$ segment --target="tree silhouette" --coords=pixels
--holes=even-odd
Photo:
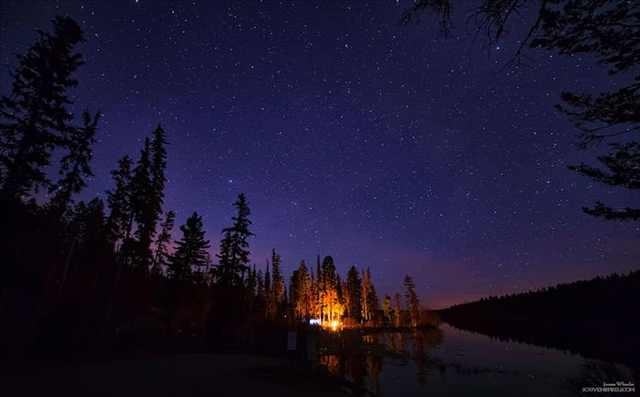
[[[132,201],[131,180],[132,176],[131,172],[132,162],[128,156],[124,156],[118,162],[118,168],[112,171],[111,174],[115,184],[114,191],[107,191],[107,201],[110,212],[107,223],[108,233],[113,244],[115,245],[119,242],[123,242],[129,238],[131,234],[132,220]]]
[[[242,286],[243,282],[243,275],[249,268],[249,245],[248,240],[253,234],[249,229],[251,222],[249,218],[250,212],[245,196],[242,192],[234,204],[237,212],[233,219],[233,226],[223,229],[223,238],[220,244],[220,250],[218,255],[219,263],[216,270],[216,276],[219,283],[225,286]]]
[[[0,193],[3,199],[19,199],[40,187],[51,188],[52,184],[44,169],[49,165],[52,152],[56,149],[62,149],[69,153],[63,160],[62,168],[63,180],[61,187],[66,194],[78,191],[84,184],[78,179],[81,174],[89,174],[90,145],[98,117],[86,117],[84,129],[73,126],[73,117],[69,109],[72,103],[68,90],[78,85],[72,74],[83,64],[82,56],[74,52],[75,46],[84,40],[83,33],[79,26],[73,19],[66,17],[56,17],[53,22],[53,34],[38,30],[38,39],[24,55],[19,55],[10,95],[0,98],[0,181],[2,185]]]
[[[394,326],[399,328],[402,324],[402,310],[401,297],[399,293],[394,294]]]
[[[173,211],[169,211],[165,214],[165,218],[160,226],[161,228],[155,243],[155,250],[153,264],[151,269],[152,273],[157,275],[162,274],[163,270],[168,266],[168,260],[170,257],[168,250],[168,245],[171,240],[171,232],[173,228],[175,219],[175,214]]]
[[[69,149],[68,153],[62,158],[60,171],[61,179],[53,186],[50,189],[54,194],[50,204],[55,213],[60,214],[66,210],[73,194],[80,192],[86,185],[85,178],[94,176],[90,164],[93,155],[92,146],[95,140],[95,136],[100,114],[91,115],[87,112],[83,112],[82,116],[83,120],[83,126],[79,128],[71,127],[66,138],[66,145]]]
[[[136,267],[141,270],[146,270],[151,263],[152,256],[151,249],[151,244],[155,228],[156,216],[155,209],[156,193],[151,174],[151,144],[149,138],[145,138],[136,167],[134,168],[131,186],[132,210],[133,218],[136,223],[136,229],[135,234],[136,240],[134,248]]]
[[[205,234],[202,219],[195,211],[180,228],[183,235],[181,239],[176,242],[176,249],[169,262],[168,267],[169,275],[173,280],[182,281],[186,281],[191,280],[194,272],[201,273],[210,262],[208,251],[210,246],[209,241],[205,239]]]
[[[281,271],[281,256],[272,248],[271,267],[271,302],[270,306],[273,310],[272,317],[274,318],[279,317],[282,313],[282,304],[285,297],[285,286]]]
[[[420,304],[415,289],[415,285],[412,278],[407,274],[404,279],[405,293],[405,298],[410,317],[412,327],[416,327],[419,323],[420,313]]]
[[[346,283],[347,289],[347,315],[359,324],[362,320],[362,286],[361,288],[362,282],[359,273],[355,266],[353,266],[348,270]]]
[[[630,315],[640,297],[640,271],[634,271],[624,275],[613,274],[606,277],[600,277],[497,297],[493,296],[452,306],[439,312],[443,319],[457,327],[483,333],[491,336],[558,348],[578,352],[584,355],[628,364],[636,368],[640,362],[637,352],[640,347],[640,342],[637,337],[640,332],[640,322],[636,316]],[[607,313],[605,322],[601,315]]]
[[[627,74],[625,78],[608,91],[597,94],[578,92],[562,92],[562,103],[556,106],[580,131],[578,144],[582,149],[602,143],[608,143],[609,152],[597,158],[602,168],[587,164],[571,165],[571,170],[605,184],[635,190],[640,186],[640,156],[639,143],[635,135],[640,129],[640,75],[628,75],[635,72],[640,60],[640,25],[638,21],[640,2],[607,0],[595,1],[568,1],[540,0],[533,2],[514,0],[479,0],[472,12],[472,18],[479,30],[484,30],[490,41],[500,40],[508,30],[508,25],[511,19],[533,3],[537,3],[537,13],[514,58],[520,60],[523,47],[542,48],[564,55],[588,54],[607,68],[610,75]],[[414,20],[424,13],[432,12],[440,16],[442,29],[447,31],[450,24],[451,7],[469,3],[452,0],[418,0],[402,15],[402,21],[406,23]],[[598,201],[595,206],[582,208],[587,214],[611,220],[640,220],[640,208],[614,209]]]
[[[369,268],[363,271],[362,286],[362,295],[364,303],[363,306],[363,317],[365,321],[370,321],[375,319],[375,315],[378,309],[379,303],[377,298],[377,294],[371,276]]]
[[[294,271],[292,275],[290,289],[291,297],[290,301],[297,319],[308,319],[311,315],[311,311],[313,296],[312,290],[313,286],[311,277],[303,260],[300,264],[297,270]]]
[[[384,321],[385,325],[391,324],[393,321],[393,311],[392,307],[391,298],[389,295],[385,295],[383,301],[383,309]]]

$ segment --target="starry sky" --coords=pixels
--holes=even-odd
[[[239,192],[246,192],[253,212],[252,260],[263,265],[273,246],[282,253],[285,269],[291,271],[303,258],[314,264],[316,255],[332,255],[342,273],[351,265],[370,267],[380,295],[400,290],[404,273],[412,274],[424,303],[435,308],[471,299],[638,268],[638,225],[612,223],[585,216],[579,209],[599,199],[616,206],[638,201],[638,195],[598,185],[568,170],[566,165],[592,159],[599,149],[586,152],[575,149],[575,129],[553,108],[562,90],[597,91],[616,83],[589,57],[563,57],[541,50],[528,50],[525,64],[508,66],[530,16],[525,13],[504,42],[490,45],[475,39],[472,28],[458,24],[446,39],[428,19],[408,27],[398,24],[403,10],[412,1],[257,1],[112,0],[106,1],[3,0],[0,4],[0,89],[6,94],[15,53],[22,52],[34,41],[36,28],[48,29],[54,15],[70,15],[80,22],[88,39],[80,48],[87,61],[78,74],[80,85],[74,92],[77,111],[86,108],[103,112],[93,164],[95,175],[82,197],[101,195],[111,187],[109,172],[124,154],[137,155],[142,141],[159,122],[167,130],[170,143],[166,208],[176,210],[179,224],[194,210],[202,214],[214,247],[232,214],[231,204]]]

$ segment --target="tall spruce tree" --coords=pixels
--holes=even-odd
[[[241,193],[234,204],[237,212],[233,219],[233,226],[223,229],[223,238],[220,243],[220,250],[217,256],[219,261],[216,271],[216,277],[219,284],[225,286],[243,286],[243,276],[248,269],[250,252],[248,239],[254,234],[249,230],[251,223],[249,218],[250,212],[244,193]]]
[[[130,237],[132,224],[132,202],[131,180],[132,176],[131,172],[132,162],[128,156],[124,156],[118,162],[118,168],[112,171],[111,174],[115,184],[113,191],[107,191],[107,201],[110,212],[107,222],[108,235],[111,242],[115,245],[126,240]]]
[[[264,301],[265,297],[265,281],[264,274],[262,270],[258,270],[256,278],[257,278],[256,289],[256,295],[260,300]]]
[[[209,264],[210,260],[208,250],[210,246],[209,241],[205,239],[205,233],[202,219],[195,211],[180,228],[183,235],[181,239],[176,242],[176,249],[169,262],[168,267],[169,275],[171,279],[179,281],[187,281],[191,280],[194,272],[202,273]]]
[[[280,309],[281,304],[285,296],[284,289],[285,289],[284,280],[281,271],[281,258],[279,254],[272,248],[272,256],[271,260],[272,270],[272,279],[271,283],[272,287],[272,298],[271,296],[273,306],[276,310]]]
[[[412,278],[407,274],[404,279],[405,293],[405,298],[410,317],[412,327],[416,327],[419,323],[420,317],[420,304],[415,289],[415,285]]]
[[[392,307],[391,298],[388,294],[384,296],[383,305],[383,310],[385,326],[393,323],[393,311]]]
[[[355,266],[351,266],[347,274],[346,288],[348,297],[347,300],[348,304],[347,311],[347,315],[357,323],[362,322],[362,292],[361,285],[362,281],[358,271]]]
[[[85,131],[73,125],[73,116],[69,109],[73,103],[68,91],[78,84],[73,76],[77,69],[84,63],[81,55],[74,52],[75,46],[84,40],[83,32],[77,23],[69,17],[56,17],[53,22],[53,33],[38,31],[38,39],[24,55],[19,55],[10,94],[0,99],[0,199],[20,199],[41,187],[50,188],[52,185],[45,170],[50,164],[51,155],[54,150],[61,149],[69,153],[63,166],[64,173],[75,161],[87,156],[85,151],[90,145],[91,129]],[[67,179],[66,189],[73,191],[79,187],[78,179]],[[86,171],[82,160],[76,176]],[[85,126],[93,127],[93,119]]]
[[[66,138],[66,145],[69,150],[62,158],[60,171],[61,179],[49,190],[54,193],[49,206],[55,213],[60,214],[64,212],[71,200],[72,195],[81,191],[86,185],[85,178],[94,177],[90,164],[93,154],[92,147],[95,141],[95,136],[100,115],[99,113],[92,115],[86,111],[82,113],[83,127],[71,127]]]
[[[138,161],[134,170],[131,184],[132,192],[132,211],[136,226],[135,235],[136,239],[134,253],[135,251],[135,268],[142,270],[148,270],[152,259],[151,244],[155,232],[156,218],[155,198],[156,194],[153,183],[151,172],[151,144],[149,138],[145,138]]]
[[[174,226],[175,216],[175,212],[169,210],[165,215],[164,220],[160,226],[160,232],[155,242],[155,250],[153,264],[151,269],[152,273],[157,275],[162,274],[165,268],[167,267],[170,256],[168,250],[168,245],[171,239],[171,233]]]
[[[311,314],[312,288],[312,282],[304,260],[302,260],[297,270],[293,271],[290,287],[290,294],[291,296],[290,301],[296,318],[301,319],[305,319],[309,318]]]
[[[368,267],[365,272],[368,283],[368,287],[366,295],[362,297],[366,301],[367,313],[366,320],[375,320],[377,311],[379,306],[378,298],[373,280],[370,273],[370,269]]]
[[[333,258],[330,256],[325,256],[322,262],[321,270],[320,291],[320,308],[322,321],[331,321],[338,320],[339,308],[339,303],[337,289],[337,277],[335,264]]]
[[[399,293],[395,293],[394,298],[394,327],[398,327],[402,326],[403,323],[402,318],[402,309],[401,296]]]
[[[164,200],[164,191],[167,179],[165,174],[167,163],[167,155],[166,148],[167,142],[166,137],[166,133],[162,127],[159,124],[153,132],[150,146],[151,154],[151,165],[150,169],[151,179],[155,195],[154,196],[154,209],[157,213],[161,213]]]

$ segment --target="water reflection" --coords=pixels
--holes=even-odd
[[[398,365],[405,366],[408,362],[412,362],[416,369],[416,381],[420,384],[426,384],[429,372],[434,368],[442,371],[444,367],[429,356],[429,352],[443,341],[443,332],[439,329],[430,329],[428,330],[418,330],[411,333],[397,332],[364,334],[354,333],[342,335],[343,341],[339,345],[339,350],[335,346],[327,348],[331,353],[322,354],[319,359],[320,363],[327,368],[331,374],[344,378],[352,382],[357,390],[373,392],[376,396],[382,394],[381,382],[380,377],[383,370],[383,361],[387,360],[390,365]]]
[[[583,387],[604,382],[635,381],[638,386],[636,373],[621,365],[610,366],[597,360],[587,360],[577,355],[530,345],[500,341],[481,335],[459,330],[444,324],[441,328],[408,332],[390,332],[363,334],[356,332],[330,335],[321,341],[322,346],[319,361],[332,374],[351,381],[357,394],[368,393],[381,396],[440,395],[456,394],[463,395],[492,395],[496,396],[517,394],[521,396],[536,395],[579,395]]]

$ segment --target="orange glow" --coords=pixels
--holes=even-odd
[[[342,329],[342,322],[337,320],[331,320],[333,321],[329,321],[325,322],[322,324],[324,328],[329,329],[334,332],[338,331]]]

